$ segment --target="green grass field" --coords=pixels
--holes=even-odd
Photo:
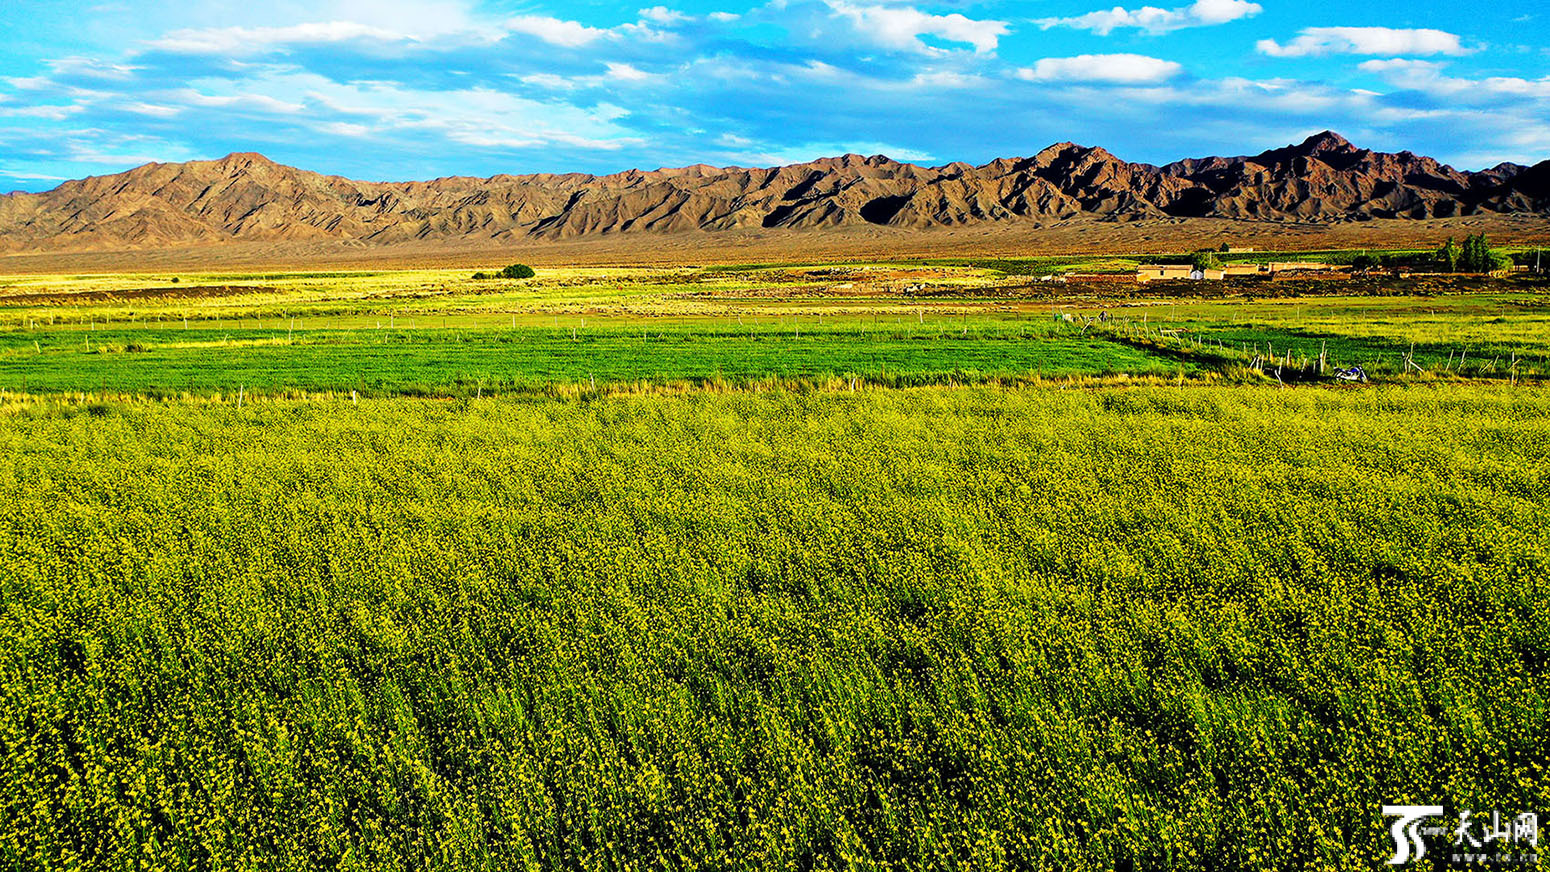
[[[1065,870],[1374,869],[1391,855],[1385,803],[1550,814],[1550,526],[1550,324],[1543,285],[1517,280],[1440,294],[1087,298],[1073,288],[1029,291],[1026,274],[986,262],[572,271],[511,283],[438,272],[199,276],[43,276],[0,279],[0,869]],[[1309,363],[1323,347],[1330,366],[1367,366],[1372,384],[1338,384]]]
[[[553,383],[717,381],[743,384],[763,379],[785,380],[857,375],[897,383],[1025,377],[1054,378],[1092,373],[1175,374],[1180,365],[1128,345],[1056,330],[1044,321],[932,331],[914,323],[893,329],[792,323],[737,330],[736,325],[671,326],[593,320],[584,328],[453,329],[265,331],[261,330],[195,331],[156,329],[77,331],[70,337],[53,332],[42,341],[16,331],[0,340],[0,390],[53,392],[107,389],[151,393],[313,390],[443,394],[530,389]]]
[[[1389,379],[1436,376],[1534,381],[1550,372],[1550,318],[1543,281],[1460,282],[1460,293],[1256,298],[1269,284],[1235,286],[1242,292],[1204,299],[1175,296],[1086,299],[1080,286],[1030,286],[1020,275],[977,261],[919,264],[556,271],[525,281],[476,281],[448,271],[213,275],[173,278],[128,275],[12,277],[0,280],[0,389],[25,393],[120,393],[161,395],[301,391],[454,396],[543,391],[559,386],[811,384],[836,379],[894,386],[1118,377],[1271,380],[1273,355],[1285,378],[1312,379],[1321,350],[1330,369],[1356,365]]]

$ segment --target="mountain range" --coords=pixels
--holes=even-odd
[[[719,168],[703,165],[598,176],[574,173],[443,178],[424,182],[362,182],[283,166],[254,153],[236,153],[218,160],[148,164],[126,172],[67,182],[50,191],[0,196],[0,252],[140,249],[237,241],[351,241],[386,245],[415,241],[503,242],[572,239],[614,234],[666,234],[744,229],[799,230],[873,225],[917,229],[1023,222],[1034,225],[1084,218],[1119,221],[1167,218],[1219,218],[1261,222],[1328,223],[1358,220],[1447,218],[1488,213],[1550,215],[1550,159],[1530,167],[1507,162],[1483,171],[1461,171],[1412,152],[1386,153],[1359,148],[1337,134],[1325,131],[1298,144],[1249,156],[1190,159],[1162,166],[1125,162],[1103,149],[1061,142],[1030,157],[926,167],[875,156],[848,155],[773,168]]]

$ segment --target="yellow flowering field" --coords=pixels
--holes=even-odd
[[[1504,384],[1275,389],[1246,387],[972,388],[459,399],[252,398],[247,402],[21,399],[0,408],[0,867],[20,869],[1375,869],[1391,854],[1384,803],[1550,811],[1550,392]]]

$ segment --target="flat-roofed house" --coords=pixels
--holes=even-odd
[[[1143,265],[1137,267],[1136,280],[1142,283],[1155,280],[1189,280],[1195,267],[1188,264],[1163,264],[1161,265]]]

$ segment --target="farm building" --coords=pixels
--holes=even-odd
[[[1178,265],[1169,264],[1167,265],[1146,265],[1137,267],[1134,280],[1142,283],[1158,280],[1220,280],[1225,277],[1224,270],[1215,268],[1202,270],[1188,264]]]
[[[1320,262],[1293,262],[1269,262],[1266,266],[1267,271],[1273,274],[1281,272],[1293,271],[1304,272],[1332,272],[1345,270],[1349,268]]]
[[[1189,280],[1194,269],[1189,263],[1179,265],[1146,265],[1138,266],[1135,277],[1138,282],[1145,282],[1157,280]]]
[[[1138,281],[1137,276],[1131,274],[1101,273],[1070,273],[1063,276],[1064,280],[1071,283],[1102,283],[1121,282],[1128,283]]]

